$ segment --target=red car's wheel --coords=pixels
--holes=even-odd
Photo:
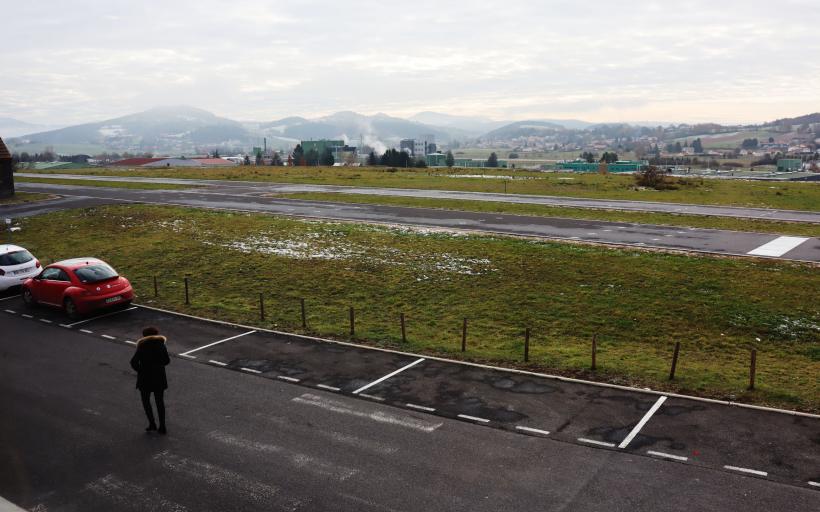
[[[22,294],[22,298],[24,302],[27,306],[35,306],[37,302],[35,298],[33,296],[30,289],[27,288],[23,288]]]
[[[71,298],[66,298],[63,303],[64,309],[66,313],[70,319],[76,319],[80,316],[75,303]]]

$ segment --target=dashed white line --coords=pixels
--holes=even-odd
[[[33,317],[32,315],[28,314],[21,314],[21,316],[25,318],[32,319]]]
[[[550,432],[545,430],[523,426],[519,425],[515,427],[517,431],[518,430],[530,433],[534,433],[544,435],[549,435]]]
[[[239,368],[243,371],[256,374],[261,374],[262,372],[258,370],[253,369],[244,367]]]
[[[746,468],[727,465],[723,465],[724,469],[741,472],[754,475],[761,476],[768,476],[768,472]]]
[[[435,408],[423,406],[411,403],[405,403],[406,407],[407,407],[428,412],[433,412],[436,410]]]
[[[50,324],[53,323],[51,320],[45,319],[40,319],[38,320],[44,323]]]
[[[93,334],[93,331],[92,331],[85,329],[81,329],[78,331],[88,334]]]
[[[353,394],[358,394],[365,390],[382,382],[424,361],[426,358],[420,358],[408,364],[364,386],[354,391]]]
[[[241,337],[257,332],[256,330],[252,330],[247,332],[234,336],[217,341],[204,346],[193,349],[184,353],[180,354],[184,356],[203,349],[222,343]]]
[[[808,240],[810,238],[802,237],[797,237],[781,236],[748,252],[748,255],[779,257],[794,249]]]
[[[597,445],[609,447],[614,447],[617,446],[613,443],[594,440],[586,438],[578,438],[576,439],[580,442]]]
[[[658,410],[667,398],[665,395],[658,398],[658,399],[628,435],[618,446],[618,448],[625,448],[638,433],[649,420],[654,413]]]
[[[14,310],[6,309],[4,311],[11,314],[16,314],[16,312]]]
[[[196,359],[196,356],[189,355],[185,354],[179,354],[180,357],[182,357],[190,359]]]
[[[66,327],[70,328],[79,325],[83,324],[99,319],[119,314],[125,312],[134,310],[138,308],[137,306],[133,306],[122,310],[116,311],[109,313],[86,319],[81,321],[75,322],[71,324],[67,324]]]
[[[457,417],[468,420],[473,421],[484,423],[488,423],[491,421],[488,419],[482,418],[468,415],[460,414],[458,414]]]
[[[809,486],[818,487],[820,487],[820,482],[810,481],[807,482]]]
[[[227,366],[227,363],[226,363],[219,361],[214,360],[210,360],[207,362],[220,366]]]
[[[688,457],[654,451],[648,450],[647,454],[659,457],[671,459],[681,461],[687,461]]]
[[[340,391],[340,388],[323,384],[317,384],[316,387],[327,390],[334,391]]]
[[[358,396],[367,398],[372,400],[381,401],[385,401],[385,399],[381,397],[364,393],[360,393]]]
[[[0,298],[0,301],[2,301],[14,299],[19,297],[19,295],[13,295],[8,297],[2,298]]]
[[[104,338],[112,340],[115,340],[116,338],[116,337],[105,334],[100,335]]]
[[[281,375],[276,377],[279,379],[284,380],[290,382],[300,382],[300,379],[296,378],[294,378],[287,376],[283,376]]]
[[[129,340],[124,340],[125,343],[132,345],[136,345],[137,343],[135,341]]]

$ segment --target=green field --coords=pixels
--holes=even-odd
[[[0,198],[0,205],[8,205],[25,203],[46,200],[55,197],[50,194],[48,194],[21,192],[17,191],[12,197],[6,198]]]
[[[817,266],[766,260],[697,257],[489,236],[460,236],[432,231],[298,220],[265,215],[230,213],[172,207],[135,205],[68,211],[24,219],[18,238],[44,262],[88,253],[106,259],[133,281],[142,302],[193,314],[300,332],[299,298],[306,298],[310,333],[347,340],[347,307],[356,307],[356,342],[612,382],[819,412],[820,402],[820,305],[817,300],[820,278]],[[746,392],[749,350],[758,349],[758,390]],[[677,381],[666,381],[673,343],[682,342]],[[523,329],[532,329],[531,363],[522,363]],[[590,340],[598,332],[598,372],[589,371]],[[461,323],[469,317],[468,351],[463,356],[459,351]],[[182,272],[190,273],[192,305],[183,305]],[[258,293],[265,293],[267,321],[258,322]],[[398,314],[407,315],[408,342],[401,342]],[[159,280],[159,297],[153,298],[152,276]]]
[[[460,211],[483,212],[607,221],[703,228],[802,236],[820,237],[820,224],[780,222],[737,218],[671,214],[648,212],[639,212],[562,207],[494,202],[403,197],[395,196],[365,195],[337,193],[294,193],[290,194],[271,194],[270,197],[361,204],[373,204],[454,210]]]
[[[375,187],[384,187],[466,191],[540,195],[722,205],[745,206],[820,211],[820,182],[774,182],[691,178],[680,181],[677,189],[661,191],[636,187],[632,174],[603,176],[596,174],[556,173],[495,169],[407,169],[323,167],[272,167],[240,166],[226,169],[177,168],[163,169],[126,169],[92,168],[71,173],[107,176],[134,176],[232,180],[286,183],[301,183]],[[515,179],[491,179],[458,176],[484,175],[509,176]],[[59,172],[40,171],[39,174],[54,174]]]
[[[140,189],[150,190],[159,189],[165,189],[169,190],[199,188],[197,185],[187,185],[156,183],[140,182],[112,181],[105,181],[74,179],[43,178],[16,177],[15,181],[19,183],[45,183],[59,185],[88,186],[117,188]]]

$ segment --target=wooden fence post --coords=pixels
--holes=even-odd
[[[756,366],[756,349],[751,349],[750,370],[750,380],[748,390],[755,390]]]
[[[464,352],[466,351],[467,328],[468,322],[466,316],[463,320],[462,332],[461,351]]]
[[[302,328],[305,329],[307,328],[306,318],[305,299],[300,297],[301,313]]]
[[[403,312],[401,312],[400,315],[401,332],[402,340],[403,343],[406,343],[407,339],[406,337],[405,316]]]
[[[680,342],[676,342],[674,350],[670,373],[669,380],[674,380],[678,359],[679,356]]]
[[[591,359],[591,369],[596,372],[597,369],[597,363],[596,359],[597,353],[597,331],[593,336],[592,342]]]
[[[259,297],[260,319],[262,321],[264,321],[265,320],[265,316],[264,299],[263,293],[259,292]]]
[[[158,297],[158,288],[157,277],[155,274],[153,277],[154,297]]]
[[[527,362],[529,361],[529,349],[530,333],[530,329],[528,326],[525,330],[524,356],[524,361]]]
[[[354,309],[351,305],[349,309],[350,332],[350,336],[354,338],[355,332],[355,322]]]
[[[185,305],[190,305],[189,296],[189,281],[187,276],[184,277],[185,297]]]

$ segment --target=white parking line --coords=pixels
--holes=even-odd
[[[647,454],[670,459],[682,461],[687,461],[688,457],[670,454],[662,452],[653,451],[649,450]]]
[[[468,420],[473,421],[484,423],[488,423],[491,421],[488,419],[461,414],[458,414],[457,417]]]
[[[117,339],[113,336],[108,335],[104,334],[100,335],[104,338],[112,340],[113,340]]]
[[[385,401],[385,399],[381,397],[373,395],[362,393],[361,392],[358,396],[378,401]]]
[[[207,362],[220,366],[227,366],[227,363],[222,362],[214,360],[210,360]]]
[[[326,390],[335,391],[340,391],[340,388],[323,384],[317,384],[316,387],[321,388]]]
[[[807,482],[809,486],[818,487],[820,487],[820,482],[810,481]]]
[[[183,354],[179,354],[180,357],[182,357],[190,359],[196,359],[196,356],[189,355]]]
[[[771,241],[748,252],[747,254],[764,256],[779,257],[792,250],[808,240],[810,238],[802,237],[797,237],[781,236]]]
[[[281,379],[290,382],[300,382],[300,379],[286,376],[279,375],[281,376],[277,376],[278,379]]]
[[[414,404],[410,403],[405,403],[406,407],[407,407],[424,411],[429,412],[434,412],[435,408],[428,407]]]
[[[597,445],[609,447],[615,447],[614,443],[599,441],[586,438],[578,438],[576,439],[580,442]]]
[[[17,313],[13,310],[5,309],[4,311],[11,314],[15,314]]]
[[[45,319],[40,319],[38,320],[44,323],[50,324],[53,323],[51,320]]]
[[[137,343],[135,341],[129,340],[124,340],[125,343],[132,345],[136,345]]]
[[[93,331],[92,331],[85,329],[81,329],[78,331],[88,334],[93,334]]]
[[[262,372],[258,370],[253,369],[244,367],[239,368],[243,371],[252,373],[257,374],[261,374]]]
[[[755,475],[760,476],[768,476],[768,472],[746,468],[727,465],[722,466],[726,469],[741,472]]]
[[[658,398],[658,399],[655,403],[627,436],[618,446],[618,448],[625,448],[638,433],[649,420],[654,413],[658,410],[667,398],[665,395]]]
[[[516,426],[515,428],[518,430],[526,432],[539,434],[544,435],[549,435],[549,431],[534,428],[523,426]]]
[[[1,298],[0,297],[0,301],[2,301],[14,299],[19,297],[19,295],[12,295],[12,296]]]
[[[33,317],[32,315],[28,314],[21,314],[21,316],[25,318],[32,319]]]
[[[360,388],[353,392],[353,394],[358,394],[363,391],[388,379],[407,369],[408,369],[424,361],[426,358],[420,358],[415,361],[411,363],[372,382]]]
[[[122,310],[116,311],[102,315],[76,322],[70,324],[66,324],[66,327],[71,328],[75,326],[87,323],[95,320],[133,310],[139,308],[136,306],[131,307]]]
[[[180,355],[184,356],[203,349],[235,339],[257,332],[256,330],[252,330],[247,332],[234,336],[217,341],[201,347],[199,347],[181,354]]]

